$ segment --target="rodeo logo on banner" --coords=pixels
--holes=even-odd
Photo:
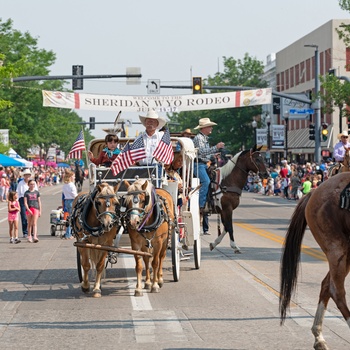
[[[232,92],[195,95],[148,96],[127,96],[84,94],[55,91],[42,91],[43,97],[43,106],[48,107],[89,110],[119,111],[134,112],[146,112],[152,109],[158,112],[177,112],[197,110],[218,109],[245,107],[271,103],[272,89],[267,87],[267,89],[247,90]]]

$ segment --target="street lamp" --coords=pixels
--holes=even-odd
[[[271,147],[270,132],[271,118],[269,114],[268,113],[265,119],[267,126],[267,147],[270,151]]]
[[[288,133],[289,127],[288,123],[289,119],[289,113],[287,112],[286,111],[284,115],[285,125],[285,143],[284,158],[285,160],[289,160],[287,159],[288,155]]]
[[[319,56],[318,45],[312,44],[306,44],[308,45],[304,45],[304,47],[311,47],[315,49],[315,88],[316,100],[314,104],[315,114],[315,162],[319,164],[320,163],[321,151],[321,142],[320,138],[321,128],[321,116],[320,109],[319,86]]]
[[[252,126],[254,130],[254,140],[253,145],[257,144],[256,143],[256,133],[257,123],[255,119],[254,119],[252,123]]]

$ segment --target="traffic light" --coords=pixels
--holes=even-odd
[[[202,92],[202,78],[200,77],[193,77],[192,80],[192,88],[193,94],[201,94]]]
[[[73,77],[72,82],[72,89],[75,90],[83,90],[83,79],[74,79]],[[72,68],[72,75],[77,75],[82,76],[83,74],[83,66],[81,65],[73,65]]]
[[[90,117],[90,119],[89,124],[90,122],[89,128],[90,130],[95,129],[95,117]]]
[[[309,140],[315,140],[315,125],[313,124],[309,124]]]
[[[326,123],[322,123],[322,132],[321,130],[322,135],[322,139],[323,141],[327,141],[328,137],[328,124]]]

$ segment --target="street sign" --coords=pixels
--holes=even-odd
[[[314,113],[314,109],[298,108],[294,109],[290,109],[289,111],[289,114],[293,114],[294,116],[294,114],[298,115],[303,114],[312,114]]]
[[[147,89],[148,94],[160,94],[160,80],[158,79],[149,79],[148,81],[147,88],[148,90]]]

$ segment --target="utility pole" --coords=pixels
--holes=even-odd
[[[315,90],[316,100],[314,104],[315,114],[315,162],[319,164],[320,164],[321,150],[321,112],[320,108],[319,85],[319,56],[318,45],[312,44],[308,44],[310,45],[304,45],[304,47],[311,47],[315,49]]]

